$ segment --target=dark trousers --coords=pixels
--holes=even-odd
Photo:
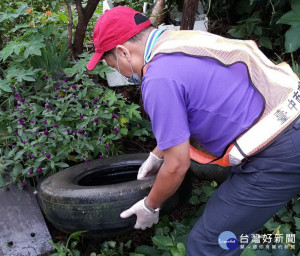
[[[189,235],[187,243],[187,256],[196,256],[241,255],[242,251],[239,246],[233,250],[226,250],[221,247],[218,242],[218,238],[221,233],[225,231],[230,231],[234,233],[239,242],[241,235],[248,235],[251,241],[251,234],[255,234],[268,220],[290,200],[300,192],[300,117],[296,122],[287,129],[284,133],[279,136],[265,149],[240,165],[231,168],[227,178],[215,192],[213,193],[208,201],[203,214],[193,228]]]

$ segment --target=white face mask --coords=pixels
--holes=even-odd
[[[137,73],[134,73],[132,67],[131,62],[129,62],[130,68],[132,73],[133,74],[129,77],[124,76],[124,77],[128,82],[133,84],[136,85],[141,85],[142,82],[139,77]],[[118,62],[118,54],[116,49],[117,62],[118,72],[121,73],[120,70]]]

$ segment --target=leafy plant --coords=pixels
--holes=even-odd
[[[277,22],[277,23],[283,24],[287,24],[291,26],[285,35],[285,48],[286,52],[293,52],[300,48],[300,14],[299,16],[300,10],[300,2],[296,0],[292,0],[291,3],[291,10],[282,16]]]
[[[83,233],[87,232],[85,231],[77,231],[79,232],[75,232],[70,235],[66,243],[67,244],[59,243],[57,244],[52,241],[52,240],[50,241],[51,245],[55,248],[57,252],[53,254],[50,255],[53,256],[79,256],[81,255],[79,250],[75,249]],[[70,246],[69,243],[73,240],[74,240]]]
[[[145,127],[139,111],[139,106],[135,104],[130,104],[119,94],[108,88],[94,82],[84,70],[91,55],[86,53],[79,60],[71,60],[72,68],[65,69],[66,75],[62,80],[56,78],[46,70],[41,69],[38,74],[43,77],[43,82],[39,84],[32,83],[26,84],[23,80],[17,83],[12,87],[13,93],[7,93],[2,95],[0,118],[0,132],[2,136],[0,140],[1,145],[0,152],[0,177],[8,175],[11,179],[7,182],[0,178],[0,186],[4,187],[16,181],[21,188],[25,177],[32,178],[41,174],[54,173],[73,164],[122,153],[122,138],[145,140],[150,134],[150,130]],[[104,75],[103,70],[107,70],[107,66],[98,66],[94,72]],[[11,171],[4,171],[9,167]]]

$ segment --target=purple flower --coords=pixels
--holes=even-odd
[[[78,62],[78,59],[74,60],[77,62]]]
[[[19,97],[19,94],[17,93],[14,94],[15,97]]]
[[[17,106],[21,106],[21,104],[19,103],[17,103]]]
[[[35,143],[33,146],[34,147],[36,147]]]
[[[45,79],[48,79],[49,78],[48,75],[45,75]]]
[[[97,101],[95,100],[94,99],[93,104],[97,104]]]
[[[21,102],[25,102],[25,98],[21,98],[20,100]]]
[[[77,133],[76,129],[73,133],[76,134],[77,134]]]
[[[39,134],[39,131],[36,131],[35,134]]]
[[[73,61],[72,57],[71,59],[70,57],[69,61]]]
[[[103,155],[100,155],[99,158],[102,159],[103,157]]]
[[[64,91],[68,91],[69,89],[70,88],[65,88]]]
[[[46,153],[43,151],[40,153],[43,155]]]
[[[21,186],[24,188],[25,186],[26,188],[26,183],[22,182]]]
[[[17,88],[14,86],[12,86],[12,89],[15,90]]]
[[[52,109],[52,112],[56,111],[54,110],[56,109]]]
[[[57,85],[55,85],[55,90],[59,90],[59,86]]]
[[[91,161],[87,158],[84,160],[87,162]]]
[[[90,139],[86,139],[87,143],[89,140]]]
[[[31,169],[27,172],[30,174],[34,173],[33,172],[33,170]]]
[[[54,96],[56,99],[58,96],[57,92]]]
[[[75,95],[72,97],[77,98],[77,96]]]
[[[38,168],[37,171],[38,173],[42,173],[43,169],[42,168]]]
[[[46,67],[41,68],[44,70],[46,70]]]
[[[23,141],[23,144],[26,144],[26,141]]]
[[[53,136],[49,137],[53,140],[54,140],[54,137]]]
[[[47,124],[47,121],[43,121],[43,124]]]
[[[109,101],[110,100],[106,100],[107,104]]]
[[[85,107],[88,107],[88,105],[89,104],[85,103]]]
[[[80,115],[81,120],[84,116],[83,114],[80,114]]]
[[[56,78],[52,77],[50,78],[53,80]]]
[[[54,124],[53,127],[56,128],[59,126],[56,124]]]
[[[32,119],[31,121],[32,125],[34,122]]]
[[[116,117],[114,113],[112,116],[112,118],[115,118]]]
[[[31,155],[32,160],[34,157],[34,155]],[[34,144],[34,146],[35,146],[35,145]]]
[[[50,105],[48,104],[44,107],[47,109],[51,108],[50,107]]]
[[[99,86],[98,84],[97,88],[101,88],[100,84]]]
[[[48,135],[49,133],[48,129],[47,131],[46,129],[44,132],[44,135]]]
[[[87,137],[87,134],[85,132],[84,136]]]
[[[94,118],[94,122],[98,122],[98,118],[96,118],[98,117]]]
[[[67,82],[69,80],[66,78],[65,77],[64,82]]]
[[[82,73],[85,75],[87,75],[87,72],[85,71]]]
[[[70,129],[69,129],[66,130],[68,134],[70,131]]]
[[[50,152],[49,154],[48,152],[46,155],[46,159],[47,157],[49,159],[51,156]]]
[[[6,190],[7,191],[11,190],[10,189],[7,185]]]
[[[76,89],[77,85],[73,84],[72,87],[74,89]]]
[[[83,132],[83,130],[79,129],[78,132],[80,134],[84,133]]]
[[[117,128],[115,128],[114,131],[115,134],[119,134],[117,133],[119,132]]]
[[[101,138],[98,139],[101,143],[102,139]]]
[[[109,145],[107,144],[105,144],[105,148],[108,149],[109,147]]]

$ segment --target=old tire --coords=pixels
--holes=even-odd
[[[156,177],[150,177],[144,180],[136,180],[137,173],[140,165],[146,160],[149,154],[132,154],[109,157],[81,164],[68,168],[45,179],[38,184],[38,199],[41,208],[46,218],[59,230],[69,233],[81,230],[88,230],[87,235],[95,237],[110,237],[118,235],[132,229],[136,220],[136,215],[126,219],[120,218],[120,213],[147,195],[151,189]],[[161,215],[170,213],[177,208],[185,201],[189,198],[192,189],[191,172],[189,171],[180,187],[174,195],[166,201],[162,207]]]

